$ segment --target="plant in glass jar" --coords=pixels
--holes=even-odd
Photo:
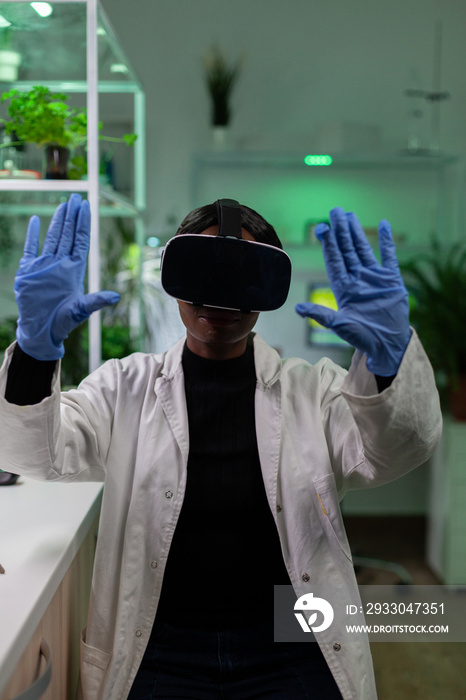
[[[69,155],[74,153],[87,142],[87,114],[85,108],[70,107],[67,103],[69,95],[59,92],[52,92],[48,87],[38,85],[27,91],[12,90],[2,94],[1,103],[8,101],[8,119],[0,119],[8,135],[12,135],[19,140],[4,144],[10,146],[26,142],[36,144],[39,148],[44,147],[46,154],[46,177],[50,179],[67,179],[67,174]],[[136,134],[126,134],[121,138],[98,136],[102,140],[123,143],[132,146],[137,138]],[[77,155],[74,178],[79,177],[81,170],[79,165],[82,161]]]

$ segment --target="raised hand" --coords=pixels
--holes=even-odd
[[[367,355],[366,365],[369,370],[378,376],[391,376],[396,374],[410,337],[408,295],[400,273],[392,237],[390,224],[383,219],[378,226],[381,264],[377,260],[357,218],[353,213],[346,213],[340,208],[335,208],[330,213],[331,226],[320,224],[316,227],[316,235],[321,241],[329,280],[337,301],[338,311],[316,304],[302,303],[297,305],[296,310],[301,316],[313,318],[322,325],[333,330],[343,339]]]
[[[84,294],[84,278],[89,247],[90,227],[90,208],[87,200],[82,201],[80,195],[72,194],[69,200],[58,207],[53,217],[40,256],[39,245],[40,219],[36,216],[30,218],[23,254],[15,280],[15,292],[19,313],[16,336],[19,345],[24,352],[39,360],[56,360],[64,356],[63,342],[70,332],[95,311],[116,303],[120,298],[117,292],[103,291],[91,294]]]

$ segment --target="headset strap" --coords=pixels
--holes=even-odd
[[[235,200],[229,199],[222,199],[216,201],[219,226],[219,236],[242,238],[241,223],[241,211],[239,203]]]

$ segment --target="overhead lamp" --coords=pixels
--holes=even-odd
[[[125,64],[121,63],[115,63],[110,65],[110,72],[113,73],[120,73],[124,74],[128,73],[128,68]]]
[[[31,2],[30,5],[41,17],[47,17],[51,15],[53,11],[53,8],[51,4],[47,2]]]
[[[304,163],[309,166],[328,166],[332,164],[333,160],[330,155],[313,155],[309,154],[304,159]]]
[[[3,15],[0,15],[0,28],[5,28],[9,26],[11,26],[11,22],[9,22],[5,17],[4,19]]]

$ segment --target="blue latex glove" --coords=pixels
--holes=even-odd
[[[117,302],[120,296],[115,292],[105,291],[84,295],[84,277],[89,246],[90,228],[90,210],[88,201],[81,201],[80,195],[72,194],[69,200],[58,207],[51,222],[43,247],[42,253],[39,257],[39,242],[40,220],[36,215],[30,219],[22,258],[16,275],[14,288],[19,312],[16,335],[19,346],[26,353],[38,360],[56,360],[64,356],[63,342],[70,332],[95,311]]]
[[[338,312],[320,305],[309,303],[297,304],[296,311],[302,316],[312,318],[325,327],[332,329],[343,339],[367,355],[366,367],[373,373],[380,376],[391,376],[396,374],[410,337],[408,297],[399,269],[389,223],[383,219],[379,225],[379,245],[382,264],[378,262],[356,216],[352,213],[346,213],[339,207],[330,212],[331,227],[322,223],[316,227],[315,234],[321,240],[330,284],[337,300]]]

